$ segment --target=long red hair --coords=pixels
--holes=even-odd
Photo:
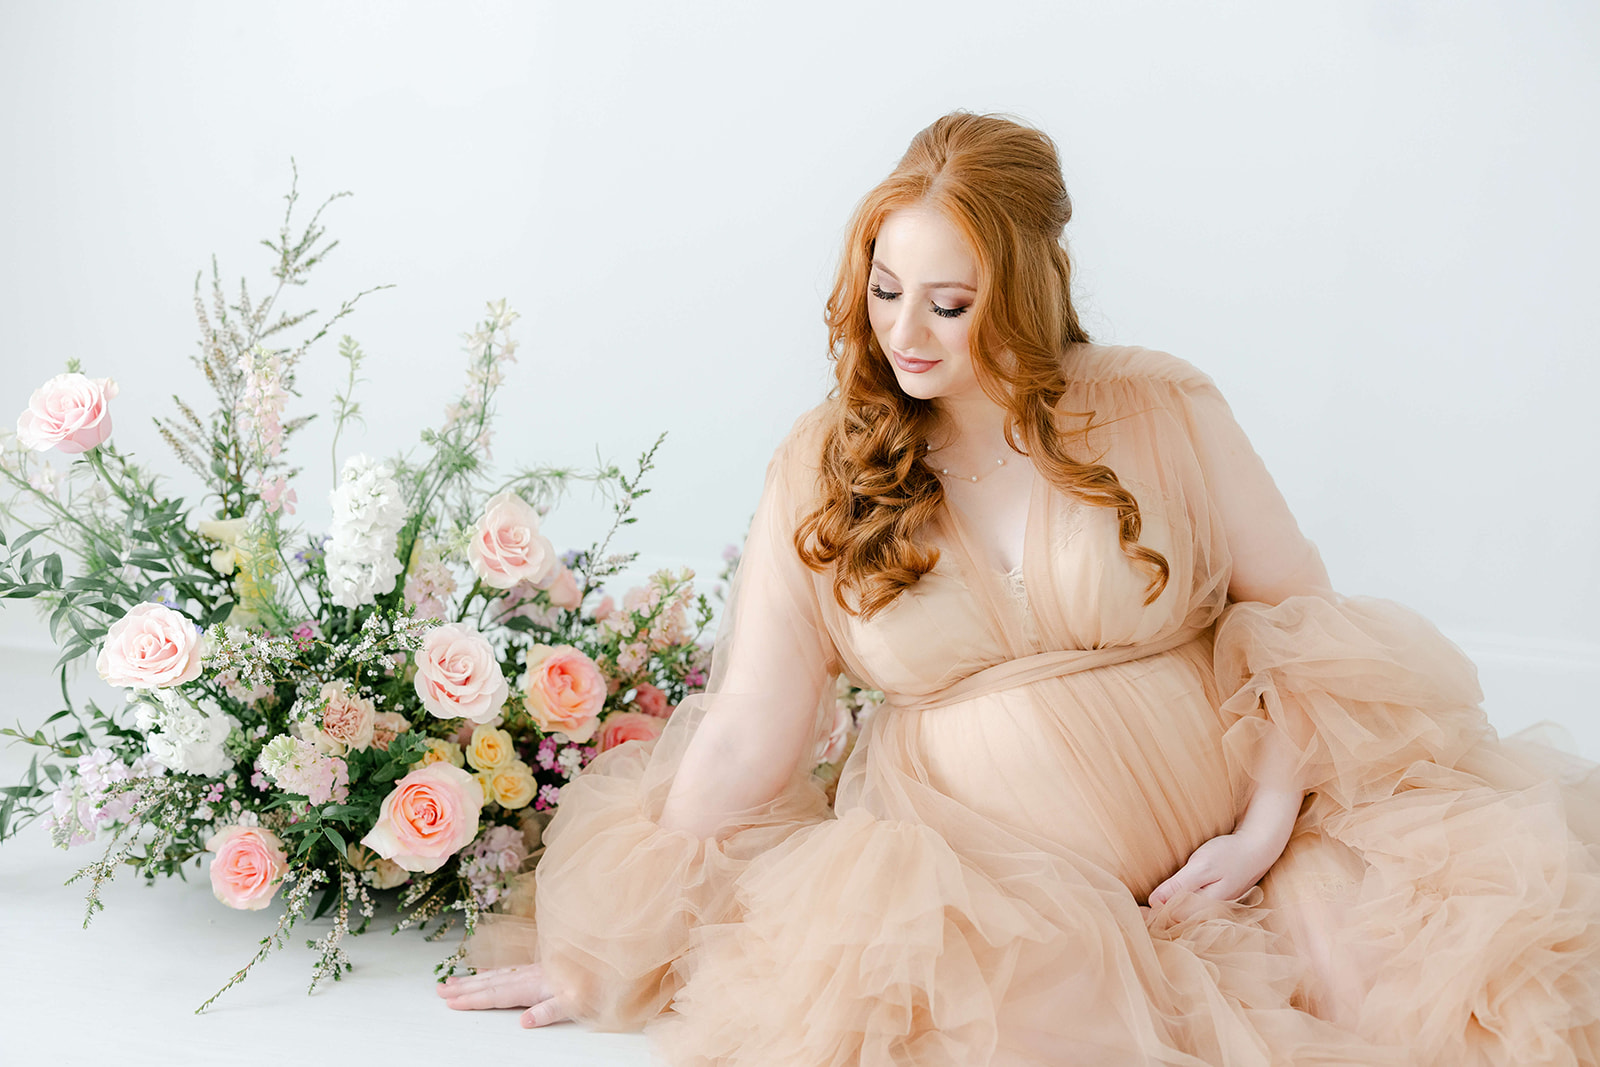
[[[926,204],[941,211],[963,235],[979,265],[979,291],[971,309],[970,352],[978,382],[988,396],[1006,409],[1004,434],[1011,449],[1028,456],[1052,484],[1090,504],[1116,510],[1123,551],[1152,570],[1146,604],[1158,597],[1169,577],[1168,561],[1159,553],[1137,543],[1142,521],[1137,502],[1108,466],[1074,460],[1068,446],[1092,424],[1093,412],[1057,412],[1056,405],[1066,388],[1062,362],[1066,345],[1090,340],[1071,302],[1071,263],[1061,237],[1072,210],[1054,144],[1045,133],[1005,118],[955,111],[918,133],[891,174],[864,197],[854,213],[826,313],[836,383],[830,393],[832,415],[823,436],[818,505],[799,523],[793,540],[803,562],[819,572],[834,563],[834,597],[844,610],[870,619],[937,564],[939,550],[918,540],[918,532],[944,505],[944,488],[924,457],[939,416],[932,402],[904,394],[871,328],[866,302],[875,238],[886,215],[900,208]],[[1063,415],[1084,421],[1075,428],[1063,427]]]

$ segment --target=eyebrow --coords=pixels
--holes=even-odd
[[[932,289],[955,288],[975,293],[976,289],[971,285],[964,282],[954,281],[929,283],[925,288]],[[901,279],[880,262],[874,259],[871,265],[896,281]]]

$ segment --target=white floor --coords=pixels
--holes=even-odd
[[[246,962],[276,923],[278,908],[255,913],[231,911],[214,900],[203,871],[150,887],[125,875],[105,893],[106,908],[83,930],[83,892],[62,882],[98,852],[91,844],[66,853],[53,848],[38,824],[0,847],[0,1064],[226,1064],[282,1066],[294,1062],[412,1064],[465,1062],[632,1067],[653,1063],[643,1036],[592,1033],[570,1022],[528,1032],[519,1028],[515,1011],[452,1013],[434,994],[432,968],[454,945],[426,942],[412,930],[391,936],[385,924],[347,944],[356,970],[307,997],[311,956],[303,944],[327,931],[327,922],[302,926],[290,942],[201,1016],[192,1012]],[[33,724],[58,705],[47,667],[0,653],[8,698],[0,722]],[[0,781],[12,785],[27,764],[16,747],[0,751]]]

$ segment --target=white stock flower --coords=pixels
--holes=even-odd
[[[170,770],[212,778],[233,766],[234,760],[226,753],[224,744],[237,723],[230,715],[202,709],[168,690],[153,690],[152,694],[160,704],[148,700],[140,703],[135,712],[135,724],[146,736],[146,745],[152,760]]]
[[[406,517],[403,497],[390,465],[359,454],[345,461],[338,488],[332,491],[333,523],[326,548],[325,565],[334,602],[349,609],[375,601],[376,597],[391,591],[404,568],[397,557],[397,534]]]

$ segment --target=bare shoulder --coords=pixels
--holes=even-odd
[[[1209,375],[1182,358],[1163,351],[1136,346],[1121,346],[1080,343],[1069,347],[1063,358],[1063,369],[1068,382],[1090,385],[1098,383],[1131,382],[1166,383],[1188,392],[1214,390],[1215,386]]]

